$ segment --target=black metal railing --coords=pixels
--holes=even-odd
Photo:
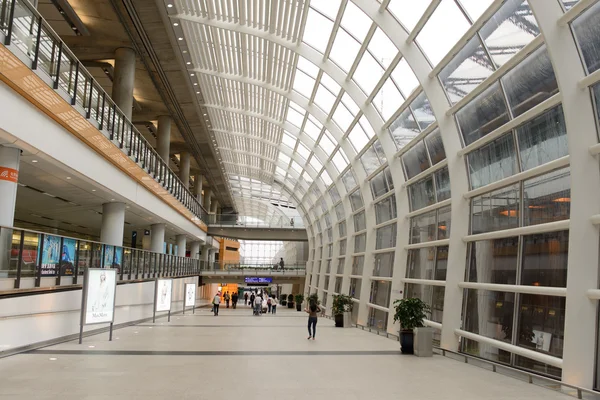
[[[206,222],[208,214],[200,203],[168,166],[168,160],[163,160],[90,73],[74,55],[33,6],[26,0],[0,0],[0,30],[4,35],[4,45],[23,61],[30,63],[30,67],[87,119],[91,122],[116,146],[189,210],[199,219]]]
[[[131,281],[149,279],[160,277],[178,277],[199,275],[201,270],[206,270],[208,263],[202,260],[118,246],[87,240],[73,238],[17,228],[0,227],[0,280],[14,279],[14,288],[49,287],[82,284],[85,268],[114,268],[118,270],[119,281]]]

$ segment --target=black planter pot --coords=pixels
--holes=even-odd
[[[336,327],[341,327],[345,326],[343,324],[344,317],[343,314],[337,314],[334,316],[335,326]]]
[[[286,300],[282,300],[281,303],[282,306],[286,306],[287,305],[287,301]]]
[[[301,310],[301,304],[297,303],[296,305],[296,309],[299,313]]]
[[[401,352],[404,354],[413,354],[414,352],[414,340],[413,331],[411,330],[401,330],[400,332],[400,336]]]
[[[294,307],[294,302],[288,302],[287,304],[288,308],[293,309]]]

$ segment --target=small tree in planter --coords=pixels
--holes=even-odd
[[[280,298],[280,303],[282,306],[286,306],[287,305],[287,301],[288,295],[286,294],[282,294]]]
[[[302,294],[298,294],[294,296],[294,298],[296,305],[296,309],[297,311],[301,311],[301,306],[304,300],[304,296]]]
[[[289,294],[287,298],[287,307],[290,308],[294,308],[294,296],[293,294]]]
[[[397,300],[394,303],[395,310],[394,319],[394,323],[399,321],[401,327],[400,334],[401,352],[407,354],[414,354],[414,329],[424,327],[423,321],[427,318],[426,313],[430,312],[430,307],[419,298],[406,298]]]
[[[344,313],[351,313],[353,306],[353,302],[351,297],[346,295],[340,294],[342,295],[333,295],[333,301],[331,310],[334,318],[336,328],[337,327],[345,327],[344,320]],[[347,323],[349,324],[349,320]]]

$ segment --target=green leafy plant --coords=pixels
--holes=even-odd
[[[339,315],[345,313],[343,312],[348,312],[352,311],[353,306],[353,302],[351,297],[346,295],[333,295],[333,301],[331,310],[333,315]]]
[[[313,304],[319,305],[322,303],[318,297],[317,293],[313,293],[307,297],[307,300],[308,304],[315,303]]]
[[[423,322],[427,315],[430,311],[430,307],[419,298],[406,298],[397,300],[393,303],[395,308],[394,323],[399,321],[402,329],[405,330],[410,330],[424,326]]]
[[[293,294],[289,294],[287,298],[288,303],[291,302],[295,301],[294,300],[294,296]]]
[[[304,295],[300,294],[298,294],[294,296],[294,299],[297,304],[301,304],[304,300]]]

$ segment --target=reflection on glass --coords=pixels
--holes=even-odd
[[[438,214],[438,218],[437,222],[438,228],[438,235],[437,239],[440,240],[445,239],[449,239],[451,230],[451,206],[447,206],[441,208],[437,210]]]
[[[406,274],[406,278],[419,279],[425,279],[430,280],[434,279],[435,257],[435,247],[426,247],[428,248],[412,249],[408,251],[408,266]]]
[[[377,250],[386,248],[390,248],[395,247],[396,243],[396,224],[392,224],[381,228],[378,228],[376,232],[376,248]]]
[[[596,85],[592,87],[592,93],[594,101],[594,105],[596,110],[596,115],[597,123],[600,122],[600,84],[596,84]],[[599,134],[600,136],[600,131]]]
[[[339,241],[339,255],[341,256],[346,254],[346,243],[347,243],[346,239],[344,239]]]
[[[387,167],[379,173],[370,181],[370,185],[373,197],[375,199],[387,193],[394,188],[394,187],[389,167]]]
[[[432,320],[430,321],[441,323],[443,314],[444,292],[444,288],[435,286],[416,284],[406,284],[406,297],[411,297],[418,298],[430,306],[431,312],[427,319]]]
[[[466,306],[463,330],[493,339],[509,343],[512,343],[513,318],[515,297],[514,293],[497,292],[473,289],[467,289],[465,298]],[[508,363],[509,359],[507,352],[496,353],[497,349],[491,348],[487,345],[479,343],[478,354],[468,350],[463,351],[488,359],[497,359]]]
[[[396,217],[397,210],[396,205],[396,200],[395,194],[375,204],[376,224],[380,224]]]
[[[596,3],[572,22],[572,27],[580,49],[588,74],[592,73],[600,68],[600,3]]]
[[[388,312],[382,311],[382,310],[369,307],[369,315],[367,323],[368,327],[374,328],[380,331],[387,331]]]
[[[354,218],[354,226],[355,232],[358,232],[363,230],[366,229],[366,225],[365,212],[363,211],[353,216],[355,217]]]
[[[502,91],[498,83],[494,83],[471,101],[455,114],[466,146],[485,136],[499,127],[507,123],[509,119],[506,105]]]
[[[471,233],[476,234],[519,227],[519,203],[520,195],[519,184],[516,184],[473,198],[471,204]]]
[[[344,278],[338,277],[335,279],[335,283],[334,292],[337,294],[341,293],[342,283],[342,279]]]
[[[404,167],[406,178],[407,180],[412,178],[429,168],[430,164],[426,149],[423,141],[420,141],[416,144],[401,157]]]
[[[434,278],[436,280],[441,280],[446,281],[449,246],[443,246],[437,247],[436,254],[436,264]]]
[[[427,146],[428,152],[431,160],[431,164],[434,165],[446,159],[446,156],[440,130],[436,129],[425,138],[425,142]]]
[[[448,199],[451,197],[450,182],[448,169],[449,168],[445,167],[435,172],[434,177],[435,175],[435,185],[436,189],[437,201],[440,202]]]
[[[510,176],[517,172],[517,162],[515,153],[514,140],[511,132],[482,147],[472,152],[467,155],[470,177],[471,188],[475,189],[497,181]]]
[[[335,206],[335,208],[336,216],[339,222],[345,218],[345,212],[344,207],[342,201]]]
[[[562,105],[561,104],[528,122],[522,126],[516,129],[519,146],[522,170],[526,170],[541,165],[559,158],[568,154],[568,145]]]
[[[439,74],[439,78],[442,83],[451,102],[454,104],[463,98],[488,77],[495,69],[487,54],[483,48],[476,34],[459,52]]]
[[[566,287],[567,279],[569,231],[561,231],[524,236],[523,239],[523,247],[521,281],[522,285],[557,287]]]
[[[350,281],[349,293],[348,295],[353,298],[359,300],[360,300],[360,295],[362,279],[355,278],[351,278]]]
[[[479,32],[485,43],[495,64],[499,67],[504,64],[526,45],[534,39],[540,32],[536,19],[535,19],[527,1],[521,0],[507,0],[505,3],[483,27]]]
[[[374,261],[373,276],[386,277],[393,277],[394,263],[395,255],[394,251],[387,253],[380,253],[374,254]]]
[[[408,144],[411,140],[417,136],[420,130],[410,108],[408,106],[390,126],[388,130],[396,146],[398,151]]]
[[[381,163],[373,146],[369,146],[360,158],[362,164],[365,170],[367,176],[371,174],[377,170],[381,165]]]
[[[387,281],[372,281],[371,284],[370,298],[369,301],[371,304],[375,304],[384,307],[389,307],[389,303],[391,291],[391,282]]]
[[[436,233],[438,229],[436,219],[436,212],[435,210],[411,218],[411,230],[410,243],[413,244],[426,242],[436,240]]]
[[[351,204],[352,211],[355,211],[363,207],[363,201],[362,196],[360,192],[360,190],[355,191],[349,195],[349,199]]]
[[[409,191],[409,195],[410,201],[411,211],[415,211],[417,210],[435,203],[435,192],[434,187],[433,178],[431,175],[413,184],[408,187]]]
[[[353,189],[357,186],[357,183],[353,173],[351,169],[347,170],[342,176],[342,181],[347,191],[349,191]]]
[[[505,75],[501,78],[512,113],[514,117],[518,116],[528,110],[547,99],[558,92],[558,87],[553,68],[546,47],[542,46]]]
[[[570,170],[567,168],[559,170],[528,180],[524,182],[524,197],[523,201],[524,213],[524,225],[533,225],[568,219],[570,218]]]
[[[517,237],[506,238],[480,241],[469,243],[470,258],[468,276],[468,281],[473,282],[499,284],[515,284],[518,260],[519,238]]]
[[[341,237],[345,237],[347,234],[346,227],[346,223],[347,222],[343,221],[338,224],[339,236]]]
[[[366,233],[364,233],[359,235],[355,236],[354,253],[360,253],[365,252],[366,242]]]
[[[421,130],[422,131],[426,129],[430,125],[436,121],[430,104],[425,92],[421,92],[410,105],[414,115]]]

